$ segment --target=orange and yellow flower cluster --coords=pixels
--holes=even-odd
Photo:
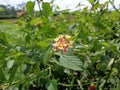
[[[22,11],[18,13],[19,18],[20,17],[25,16],[23,15],[27,12],[24,11]]]
[[[54,51],[62,50],[63,54],[67,52],[69,47],[70,48],[71,48],[73,43],[73,41],[70,41],[71,36],[67,35],[59,35],[59,37],[54,39],[54,44],[53,45]]]
[[[33,25],[38,26],[39,26],[43,23],[41,22],[37,22]]]

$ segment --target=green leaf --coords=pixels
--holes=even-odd
[[[29,34],[27,34],[25,38],[26,42],[29,43],[30,43],[30,40],[31,38]]]
[[[32,15],[34,9],[35,3],[36,2],[28,1],[26,5],[26,11],[30,14]]]
[[[4,74],[2,69],[0,69],[0,82],[3,81],[7,80],[6,79],[5,75]]]
[[[40,75],[41,78],[45,78],[46,77],[50,74],[49,73],[48,69],[43,69],[45,70],[41,70],[39,75]]]
[[[10,85],[9,88],[8,86],[6,90],[22,90],[14,85]]]
[[[115,90],[119,90],[120,88],[120,80],[117,80],[117,89]]]
[[[57,85],[57,80],[54,79],[50,81],[49,84],[47,83],[49,85],[45,85],[47,86],[47,90],[58,90]]]
[[[107,68],[109,69],[112,65],[114,62],[114,58],[112,58],[109,62]]]
[[[59,60],[60,64],[65,67],[69,69],[80,71],[81,71],[83,66],[83,62],[76,56],[70,56],[62,55]]]
[[[102,24],[98,22],[94,22],[93,25],[101,29],[106,30],[106,27]]]
[[[39,54],[37,54],[33,56],[32,59],[33,62],[38,63],[42,60],[40,60],[41,55],[40,57]]]
[[[43,63],[45,67],[47,65],[49,60],[52,55],[52,51],[50,46],[47,51],[44,53],[43,58]]]
[[[46,48],[48,45],[49,44],[45,41],[40,41],[36,43],[37,46]]]
[[[47,17],[51,14],[52,10],[50,6],[50,3],[46,2],[45,1],[42,5],[44,15]]]
[[[87,0],[92,4],[93,4],[95,0]]]
[[[18,64],[14,64],[11,70],[9,80],[11,82],[14,80],[15,76],[16,73],[19,66]]]
[[[2,39],[0,37],[0,44],[5,45],[6,45],[6,42]]]
[[[11,69],[14,63],[14,60],[9,60],[7,63],[8,70],[9,69]]]
[[[116,68],[112,68],[112,72],[116,74],[118,73],[118,69]]]
[[[99,90],[103,90],[103,87],[105,83],[105,80],[103,80],[101,84],[99,86]]]
[[[34,25],[36,22],[40,22],[44,21],[40,18],[33,18],[30,23],[32,24],[30,25]]]
[[[5,45],[6,45],[7,41],[6,40],[6,34],[5,33],[0,31],[0,44]]]

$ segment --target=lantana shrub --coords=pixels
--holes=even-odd
[[[81,4],[78,4],[79,10],[74,11],[64,10],[60,11],[58,7],[54,3],[54,1],[50,2],[45,2],[42,0],[38,0],[34,1],[28,1],[26,4],[26,11],[20,12],[18,15],[19,20],[15,24],[17,30],[12,29],[17,33],[16,38],[12,32],[8,33],[4,31],[0,31],[0,89],[3,90],[119,90],[120,88],[120,66],[119,68],[120,62],[120,9],[114,6],[114,1],[108,1],[103,4],[99,4],[99,0],[88,0],[92,7],[85,7],[81,10]],[[40,11],[34,11],[35,1],[39,6]],[[109,4],[112,5],[114,10],[111,10],[108,8]],[[11,34],[11,39],[9,38]]]

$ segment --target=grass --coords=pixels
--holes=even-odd
[[[19,19],[0,19],[0,22],[5,23],[3,22],[7,23],[5,22],[9,23],[13,23],[17,21]]]

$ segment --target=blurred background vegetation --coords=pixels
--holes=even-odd
[[[0,19],[13,19],[17,18],[17,13],[23,11],[25,11],[25,3],[20,3],[22,4],[19,4],[15,6],[9,5],[11,4],[6,5],[0,4]]]

